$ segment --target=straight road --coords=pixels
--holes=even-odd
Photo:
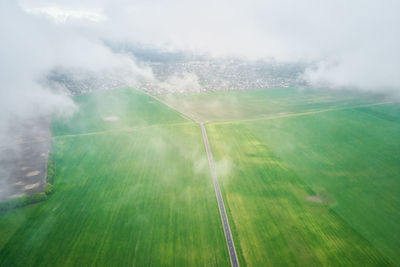
[[[140,91],[143,93],[151,97],[159,102],[176,111],[186,118],[200,125],[201,129],[208,160],[211,174],[216,195],[218,205],[224,231],[225,236],[230,258],[231,264],[234,267],[239,267],[239,263],[230,227],[223,200],[214,165],[214,162],[207,135],[205,127],[203,123],[189,115],[184,113],[160,99],[156,96],[150,94],[144,91]]]
[[[232,267],[239,267],[239,264],[234,243],[233,240],[224,204],[220,188],[215,170],[213,158],[210,147],[207,135],[206,130],[203,123],[198,123],[200,124],[203,138],[207,154],[210,170],[213,181],[215,191],[222,221],[227,244],[229,252]]]

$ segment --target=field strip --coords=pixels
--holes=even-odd
[[[222,195],[220,188],[215,170],[213,158],[204,124],[170,105],[166,103],[157,97],[150,94],[146,92],[140,91],[153,98],[161,103],[178,112],[183,116],[188,119],[196,123],[201,126],[202,135],[206,151],[210,169],[211,174],[215,191],[223,228],[229,253],[231,264],[234,267],[239,267],[239,263],[230,227],[223,200]]]
[[[346,110],[358,108],[374,106],[399,103],[400,102],[391,101],[387,101],[389,102],[383,102],[367,104],[349,107],[337,108],[333,108],[306,112],[294,113],[285,114],[274,116],[266,116],[248,119],[235,120],[229,121],[223,121],[217,122],[219,121],[209,121],[205,123],[209,124],[227,124],[241,122],[255,121],[262,120],[269,120],[281,118],[293,117],[310,115],[328,112],[335,111]]]
[[[170,126],[187,125],[193,123],[191,122],[183,122],[179,123],[161,124],[156,124],[145,126],[135,126],[115,129],[103,131],[90,132],[88,133],[74,134],[66,135],[52,136],[52,138],[58,138],[84,136],[98,135],[111,133],[124,132],[135,131],[139,130],[146,129],[163,126]]]

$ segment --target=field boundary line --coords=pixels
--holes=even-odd
[[[383,102],[373,103],[355,106],[350,107],[336,108],[332,108],[320,110],[311,111],[305,112],[293,113],[285,114],[274,116],[266,116],[254,118],[226,121],[208,121],[207,124],[228,124],[244,122],[252,121],[265,120],[271,120],[275,119],[293,117],[304,116],[322,113],[334,111],[349,110],[357,108],[367,107],[374,106],[400,103],[400,102],[389,101],[387,102]]]
[[[190,122],[183,122],[179,123],[161,124],[156,124],[144,126],[134,126],[116,129],[101,131],[91,132],[87,133],[73,134],[64,135],[52,136],[52,138],[62,138],[67,137],[65,138],[72,137],[84,136],[99,135],[113,133],[124,132],[135,131],[152,128],[165,126],[169,126],[188,125],[192,123]]]

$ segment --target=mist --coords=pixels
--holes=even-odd
[[[296,1],[292,0],[276,1],[176,1],[138,1],[132,2],[123,0],[111,1],[85,1],[84,5],[77,1],[58,1],[56,5],[50,1],[26,1],[20,1],[25,8],[47,17],[55,22],[73,25],[78,30],[102,40],[139,44],[145,47],[152,47],[165,51],[184,51],[197,54],[205,54],[215,57],[236,57],[250,60],[273,59],[282,62],[305,62],[310,65],[303,77],[313,86],[350,87],[371,91],[392,90],[398,91],[400,80],[397,71],[400,67],[400,53],[397,48],[400,44],[399,18],[396,11],[400,9],[400,3],[394,0],[382,1],[375,0],[359,1],[324,1],[308,0]]]
[[[141,1],[111,0],[91,1],[62,0],[57,2],[45,0],[27,0],[13,1],[5,0],[0,3],[0,146],[17,151],[21,148],[15,147],[17,132],[27,132],[26,122],[34,120],[48,121],[51,114],[71,115],[77,108],[70,97],[70,88],[59,88],[56,83],[46,83],[46,78],[66,74],[83,83],[91,77],[114,77],[119,83],[109,83],[100,79],[92,87],[104,89],[125,85],[134,86],[151,81],[167,93],[188,91],[195,92],[204,90],[203,77],[194,72],[178,72],[161,80],[155,78],[151,67],[136,57],[135,53],[115,48],[121,43],[164,53],[173,53],[216,60],[235,59],[251,62],[275,62],[279,64],[301,64],[301,68],[296,70],[296,82],[298,75],[309,86],[317,89],[330,88],[342,88],[383,93],[391,97],[400,95],[400,77],[397,73],[400,68],[400,18],[397,13],[400,8],[400,3],[394,0],[338,1],[295,0],[273,1],[177,1]],[[49,124],[44,132],[38,133],[31,129],[29,136],[48,136]],[[217,84],[220,88],[229,83],[222,79]]]
[[[33,189],[32,185],[9,181],[14,176],[30,177],[30,172],[43,174],[44,170],[37,169],[45,163],[36,162],[35,158],[45,158],[48,154],[51,135],[50,130],[50,117],[54,114],[68,117],[76,111],[77,107],[69,96],[68,92],[52,88],[46,84],[46,76],[54,69],[60,69],[74,70],[76,74],[80,72],[101,73],[126,73],[130,82],[144,76],[151,77],[151,70],[139,67],[132,56],[119,53],[115,53],[100,40],[75,28],[76,25],[55,22],[24,8],[15,1],[0,1],[0,34],[1,38],[0,49],[0,189],[0,199],[13,195],[13,187],[25,187],[29,189]],[[27,166],[19,166],[27,157],[31,157],[35,169],[30,170]],[[76,20],[83,24],[91,23],[91,18],[80,17]],[[30,147],[35,147],[31,154]],[[33,184],[40,184],[39,180]]]

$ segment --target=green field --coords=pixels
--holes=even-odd
[[[52,125],[52,132],[54,136],[79,134],[103,131],[112,131],[131,128],[167,124],[188,122],[178,113],[146,95],[135,90],[126,88],[115,90],[98,92],[86,95],[75,96],[74,100],[79,110],[69,117],[54,118]],[[117,117],[116,121],[106,121],[110,117]]]
[[[248,126],[240,123],[213,125],[208,126],[209,136],[214,155],[220,164],[217,170],[223,190],[225,200],[229,210],[231,222],[234,226],[234,239],[242,254],[242,265],[255,266],[260,266],[266,263],[271,266],[293,265],[308,266],[321,265],[325,266],[338,265],[346,266],[353,265],[366,266],[389,265],[389,258],[376,248],[380,243],[367,240],[353,225],[349,223],[348,218],[330,207],[331,202],[335,200],[327,197],[325,192],[351,193],[347,199],[353,199],[353,205],[349,206],[347,202],[340,206],[357,212],[359,226],[363,226],[366,219],[375,219],[375,227],[387,226],[379,221],[383,219],[375,216],[384,215],[391,225],[396,222],[396,214],[387,214],[383,211],[374,214],[375,209],[370,209],[370,214],[361,214],[369,206],[363,206],[365,196],[353,187],[344,192],[342,188],[324,188],[320,186],[316,187],[318,191],[304,182],[302,174],[295,169],[286,158],[280,157],[263,141],[252,133]],[[379,187],[376,192],[387,189],[387,194],[392,194],[392,200],[397,197],[396,189]],[[313,172],[312,164],[304,162],[298,166]],[[386,244],[398,240],[390,238],[385,240]],[[389,204],[393,211],[396,204],[397,198],[394,203]],[[351,180],[341,186],[351,185]],[[375,206],[387,204],[380,201]],[[361,212],[357,210],[360,206],[364,208]],[[364,188],[368,188],[369,184],[363,184]],[[372,202],[377,197],[371,197]],[[391,243],[392,248],[396,243]]]
[[[255,123],[246,123],[246,127],[259,138],[276,155],[286,163],[315,192],[325,196],[333,210],[351,225],[354,229],[395,262],[400,262],[400,196],[400,116],[396,117],[398,121],[388,120],[390,106],[378,106],[384,116],[369,115],[376,107],[329,112],[308,116],[267,121]]]
[[[58,137],[53,144],[56,162],[55,193],[45,202],[30,206],[0,215],[0,266],[87,266],[91,265],[102,266],[161,266],[173,265],[178,266],[228,265],[229,261],[224,236],[216,203],[199,126],[189,122],[185,124],[174,124],[183,120],[180,115],[160,105],[158,110],[154,108],[154,114],[143,108],[138,113],[134,110],[129,115],[138,116],[147,125],[154,122],[160,125],[167,116],[173,123],[133,130],[125,128],[105,133]],[[97,118],[90,118],[99,123],[91,125],[92,129],[102,130],[103,122]],[[86,103],[81,103],[81,112],[87,112]],[[78,113],[74,119],[83,120],[83,114]],[[57,123],[58,136],[63,133]],[[122,117],[127,114],[117,113]],[[69,128],[65,133],[70,134]],[[147,98],[141,94],[140,98]]]
[[[264,118],[309,112],[316,112],[329,109],[339,109],[388,101],[384,96],[373,94],[360,94],[356,92],[331,91],[299,90],[291,88],[280,88],[282,89],[258,90],[247,91],[243,92],[239,91],[194,93],[160,96],[163,100],[187,114],[204,122],[220,122],[244,120]]]
[[[400,104],[371,105],[357,101],[344,104],[339,103],[333,108],[328,105],[313,113],[306,105],[294,113],[284,114],[266,111],[257,115],[265,119],[243,118],[248,111],[239,108],[234,115],[208,111],[205,119],[211,121],[223,115],[228,122],[212,123],[207,127],[213,152],[220,166],[218,174],[232,221],[235,227],[235,239],[242,254],[242,264],[261,265],[266,260],[272,265],[336,265],[382,265],[400,263],[400,196]],[[249,105],[261,100],[255,91],[253,99],[239,105],[259,111],[264,108]],[[239,116],[240,122],[230,122]],[[288,103],[286,96],[281,106]],[[286,110],[293,110],[298,107],[291,107]],[[271,102],[266,99],[265,106]]]
[[[388,104],[384,97],[347,92],[301,91],[291,89],[245,91],[161,96],[163,100],[195,118],[208,123],[206,127],[235,244],[241,266],[400,266],[400,110],[400,104]],[[122,266],[230,266],[229,257],[199,125],[187,120],[177,112],[148,96],[130,88],[74,97],[80,109],[70,119],[54,118],[51,129],[55,138],[53,145],[56,165],[55,192],[44,202],[0,214],[0,266],[69,266],[73,265]]]

